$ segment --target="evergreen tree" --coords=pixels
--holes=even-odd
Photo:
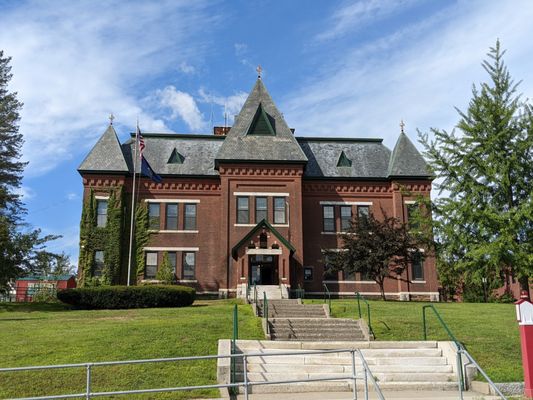
[[[163,282],[161,283],[169,284],[173,283],[176,279],[175,274],[170,263],[170,260],[167,252],[165,251],[163,254],[163,260],[159,269],[157,272],[156,277],[157,280]]]
[[[425,148],[425,154],[437,180],[436,185],[442,195],[433,204],[433,223],[436,240],[439,268],[444,270],[448,277],[457,276],[466,285],[481,285],[484,276],[492,279],[510,274],[519,279],[523,290],[528,290],[528,279],[533,270],[533,110],[531,105],[522,100],[503,60],[504,53],[498,40],[482,65],[489,76],[489,82],[473,87],[471,100],[466,112],[458,110],[460,121],[452,132],[432,128],[434,139],[430,140],[427,134],[421,134],[421,142]]]
[[[26,232],[20,231],[24,227],[23,220],[26,211],[16,190],[21,187],[22,175],[26,163],[20,161],[23,138],[19,131],[19,112],[22,106],[21,102],[17,100],[17,93],[8,91],[8,84],[12,76],[9,57],[5,57],[3,51],[0,50],[0,290],[5,290],[9,281],[27,272],[34,272],[39,266],[39,254],[44,248],[46,242],[58,237],[49,235],[41,238],[39,229]]]

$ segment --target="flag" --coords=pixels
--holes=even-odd
[[[145,147],[145,144],[144,139],[139,129],[139,143],[140,155],[142,156],[143,151]]]
[[[157,183],[161,183],[162,182],[162,178],[160,176],[156,174],[143,155],[141,153],[141,171],[142,175],[148,177],[153,181]]]

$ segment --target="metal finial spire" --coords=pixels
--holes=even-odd
[[[400,123],[401,132],[402,134],[405,133],[404,130],[405,124],[403,120],[403,118]]]
[[[108,118],[109,118],[109,124],[112,125],[113,125],[113,120],[115,119],[115,115],[114,117],[113,113],[111,113]]]
[[[262,70],[263,70],[261,66],[262,65],[258,65],[256,69],[256,70],[258,74],[258,78],[260,79],[261,78]]]

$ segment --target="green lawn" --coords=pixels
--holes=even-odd
[[[85,311],[69,310],[59,305],[0,304],[0,367],[9,367],[69,363],[187,356],[216,354],[218,339],[232,337],[232,313],[234,301],[197,301],[190,308]],[[105,367],[95,367],[93,374],[93,389],[101,391],[210,384],[216,383],[216,360],[204,361]],[[59,394],[64,393],[81,393],[85,385],[85,370],[81,368],[27,373],[3,373],[0,377],[0,398]],[[258,339],[263,337],[260,320],[254,317],[250,306],[239,305],[240,337]],[[218,397],[217,389],[193,392],[138,396],[134,398],[171,398]]]
[[[0,304],[0,367],[37,365],[216,354],[218,339],[232,337],[232,311],[235,301],[198,301],[189,308],[86,311],[69,310],[60,305],[18,304]],[[522,381],[518,327],[515,318],[514,305],[498,304],[462,304],[440,303],[435,305],[458,339],[463,342],[474,357],[495,381]],[[210,384],[216,382],[216,361],[210,361],[95,368],[93,375],[93,389],[102,391],[128,389]],[[27,373],[3,373],[0,377],[0,398],[45,395],[81,392],[85,386],[85,370],[77,369]],[[422,340],[421,308],[424,303],[414,303],[371,301],[372,323],[378,340]],[[254,317],[250,306],[239,303],[240,338],[259,339],[263,337],[259,319]],[[356,317],[356,300],[333,300],[332,309],[334,317]],[[218,390],[140,396],[128,398],[172,398],[217,397]],[[447,340],[447,336],[433,315],[429,314],[429,339]]]
[[[458,340],[462,342],[473,357],[494,381],[499,382],[523,381],[519,333],[514,304],[444,303],[433,303],[442,317]],[[376,334],[377,340],[423,340],[422,317],[422,306],[430,303],[381,301],[374,301],[370,300],[372,326]],[[332,313],[334,317],[354,318],[358,316],[356,300],[332,300]],[[449,340],[446,333],[431,310],[427,310],[428,334],[428,339]],[[361,302],[363,314],[366,320],[366,306]],[[322,302],[320,299],[312,302]]]

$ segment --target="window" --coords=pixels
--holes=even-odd
[[[268,219],[268,215],[267,198],[265,197],[256,197],[255,200],[255,223],[258,223],[264,219],[266,220]]]
[[[324,232],[335,232],[335,219],[334,206],[323,206],[323,228]]]
[[[196,254],[193,252],[184,252],[183,255],[183,270],[182,279],[187,280],[194,280],[195,278],[195,259]]]
[[[166,254],[168,254],[168,258],[172,269],[173,273],[176,274],[176,266],[177,260],[176,253],[174,252],[170,252]]]
[[[338,271],[333,270],[333,266],[331,261],[331,256],[325,255],[324,258],[324,280],[330,280],[337,281],[338,279]]]
[[[95,251],[94,260],[94,271],[93,276],[97,277],[101,276],[103,271],[104,265],[104,251],[97,250],[99,251]]]
[[[304,281],[312,281],[313,279],[313,268],[311,267],[304,267]]]
[[[266,233],[264,232],[262,232],[259,237],[259,248],[264,249],[268,248],[267,247],[267,244],[268,238]]]
[[[166,224],[165,228],[168,230],[177,230],[178,228],[178,204],[167,204],[166,207]]]
[[[349,272],[347,271],[343,271],[344,280],[347,281],[353,281],[357,280],[355,279],[356,275],[354,271]]]
[[[108,201],[106,200],[97,200],[97,227],[105,227],[107,222],[107,215]]]
[[[284,197],[275,197],[274,200],[274,224],[285,224],[287,223],[286,212],[286,201]]]
[[[423,281],[424,279],[423,262],[423,256],[420,252],[416,252],[414,255],[412,262],[412,280],[415,281]]]
[[[155,279],[157,271],[158,263],[158,253],[156,252],[147,252],[146,254],[145,271],[145,279]]]
[[[237,197],[237,223],[242,224],[248,224],[249,222],[249,198],[247,197]]]
[[[196,222],[197,208],[196,204],[185,204],[185,211],[184,226],[184,230],[196,230],[196,226],[197,226]]]
[[[369,216],[370,215],[369,206],[358,206],[357,208],[359,221],[360,220],[366,220]]]
[[[159,230],[160,228],[160,204],[158,203],[149,203],[148,215],[149,223],[149,229],[154,230]]]
[[[407,220],[408,225],[410,229],[418,229],[419,227],[418,221],[416,221],[416,217],[418,213],[418,205],[416,204],[406,204]]]
[[[352,207],[350,206],[341,206],[340,210],[341,216],[341,231],[344,232],[348,231],[350,228],[352,217]]]

